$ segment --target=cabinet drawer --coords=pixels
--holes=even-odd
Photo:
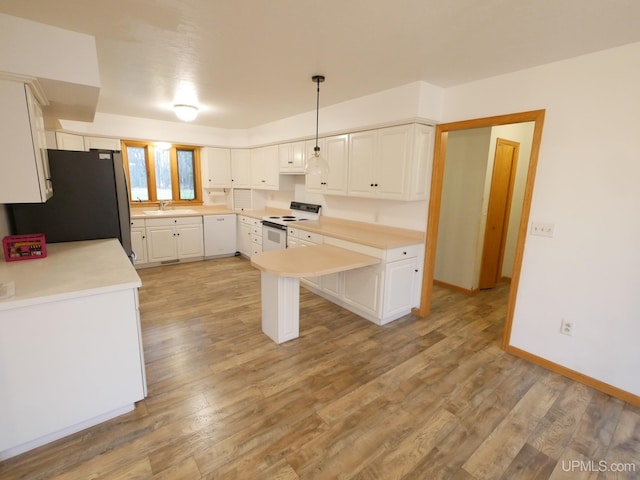
[[[258,219],[243,215],[239,215],[238,218],[240,222],[240,223],[245,224],[252,226],[257,226],[261,225],[261,221]]]
[[[297,230],[297,238],[306,242],[317,244],[323,244],[323,235],[315,233],[302,230]]]
[[[184,225],[195,225],[202,224],[202,216],[197,216],[193,217],[171,217],[161,218],[145,219],[146,226],[161,226]]]
[[[251,240],[253,244],[260,245],[261,247],[262,243],[262,237],[260,236],[255,235],[251,235]]]
[[[420,253],[423,248],[423,244],[415,244],[417,245],[412,245],[390,249],[387,250],[386,255],[386,261],[391,262],[400,260],[408,258],[417,257]]]
[[[262,237],[262,225],[257,225],[259,226],[252,226],[251,229],[252,234],[258,236]]]
[[[131,219],[131,227],[134,228],[142,227],[143,229],[145,226],[145,219]]]

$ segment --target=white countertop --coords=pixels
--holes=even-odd
[[[423,243],[425,239],[425,232],[376,224],[322,216],[316,221],[292,222],[290,227],[382,249],[394,248]],[[204,205],[192,207],[170,207],[161,212],[152,208],[143,208],[135,207],[131,209],[132,219],[144,219],[168,217],[193,216],[224,214],[234,214],[247,216],[259,220],[268,215],[285,215],[291,211],[268,207],[264,209],[248,210],[232,210],[222,205]]]
[[[0,256],[0,282],[15,281],[15,294],[11,297],[0,300],[0,310],[4,310],[53,301],[133,288],[141,287],[140,278],[117,239],[98,240],[47,244],[47,258],[33,259],[11,262],[6,262]]]
[[[301,248],[296,248],[270,251],[258,253],[251,256],[251,264],[263,272],[269,273],[280,276],[293,277],[311,277],[325,275],[381,263],[380,259],[349,250],[330,245],[317,245]]]

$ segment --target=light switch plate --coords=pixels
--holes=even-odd
[[[532,222],[531,227],[531,234],[533,235],[549,237],[553,237],[554,231],[554,224],[550,223]]]

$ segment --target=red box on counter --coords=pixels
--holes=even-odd
[[[4,257],[6,262],[40,258],[45,258],[47,254],[45,236],[44,234],[28,234],[26,235],[18,235],[4,236],[3,241]]]

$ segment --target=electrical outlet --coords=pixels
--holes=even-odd
[[[561,333],[568,336],[573,336],[574,326],[573,322],[564,319],[563,318],[561,322],[560,333]]]
[[[550,223],[532,222],[531,227],[531,234],[540,236],[553,237],[554,229],[554,224]]]

